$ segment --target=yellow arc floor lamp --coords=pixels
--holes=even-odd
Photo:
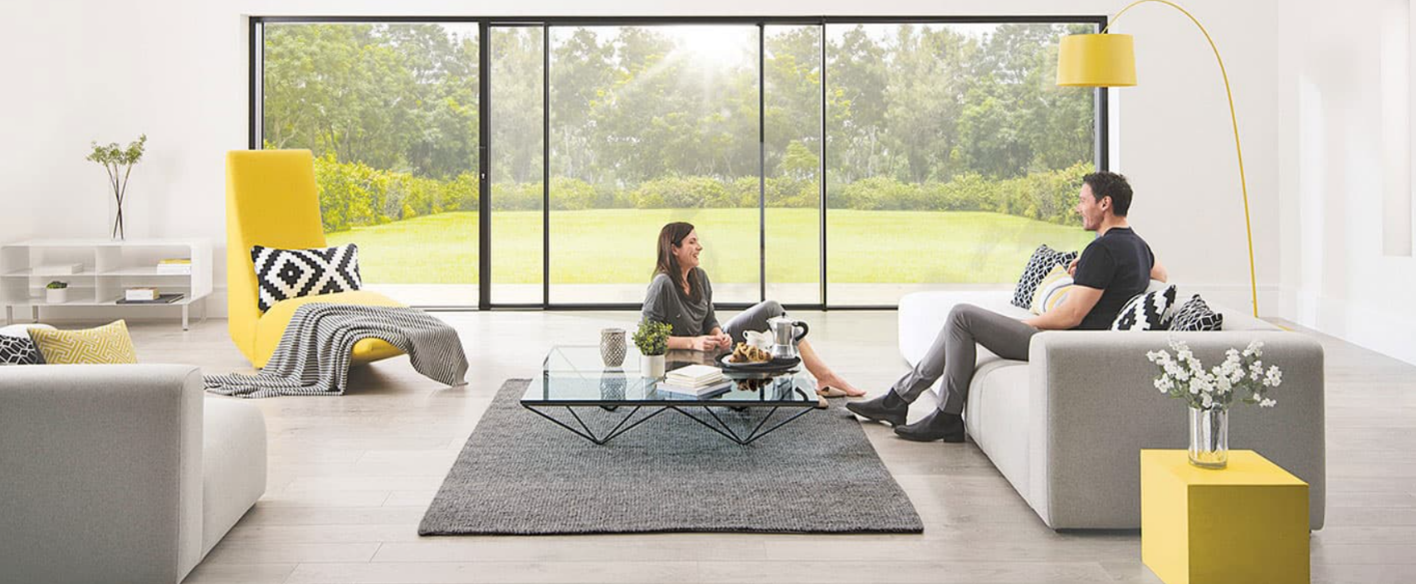
[[[1127,87],[1136,85],[1136,79],[1133,36],[1124,34],[1108,34],[1110,27],[1124,14],[1132,8],[1143,3],[1156,2],[1175,8],[1189,18],[1205,36],[1218,62],[1228,99],[1243,197],[1246,233],[1248,244],[1253,314],[1257,318],[1257,291],[1247,189],[1234,105],[1228,77],[1220,54],[1212,38],[1196,18],[1182,7],[1167,0],[1138,0],[1124,7],[1099,34],[1068,35],[1060,42],[1056,85],[1079,87]]]

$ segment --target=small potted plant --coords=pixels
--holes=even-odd
[[[641,376],[655,379],[663,377],[665,373],[665,355],[667,351],[668,338],[672,330],[672,325],[646,319],[640,323],[639,327],[633,336],[633,340],[641,354]]]
[[[67,293],[68,283],[56,280],[47,284],[46,289],[46,302],[50,304],[61,304],[67,302]]]

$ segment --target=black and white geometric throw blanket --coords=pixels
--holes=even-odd
[[[260,398],[284,395],[342,395],[346,387],[353,346],[361,339],[376,338],[387,342],[408,354],[415,370],[431,379],[452,386],[462,385],[469,366],[456,331],[445,323],[423,312],[412,308],[363,306],[346,304],[310,303],[297,308],[273,355],[264,368],[255,375],[233,374],[204,376],[206,391],[223,395],[252,398]]]

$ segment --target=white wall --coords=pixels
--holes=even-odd
[[[149,137],[148,154],[133,173],[126,216],[129,236],[209,237],[219,244],[224,240],[224,151],[247,146],[247,16],[252,15],[691,15],[748,15],[1109,14],[1126,4],[1120,0],[1030,1],[874,1],[726,0],[712,3],[627,0],[589,4],[570,0],[513,3],[467,1],[349,2],[333,0],[210,1],[156,0],[144,2],[23,0],[6,10],[10,25],[0,39],[7,88],[0,92],[4,152],[0,157],[0,241],[27,236],[105,236],[110,216],[102,169],[84,160],[90,140],[127,142],[144,131]],[[1129,175],[1138,192],[1131,219],[1179,281],[1229,306],[1247,307],[1249,280],[1237,170],[1224,95],[1215,62],[1202,36],[1181,14],[1159,4],[1139,6],[1120,21],[1115,31],[1136,34],[1140,87],[1113,91],[1113,168]],[[1263,314],[1277,315],[1280,255],[1277,91],[1277,1],[1192,0],[1185,4],[1208,26],[1226,57],[1244,135]],[[225,281],[218,249],[217,286]]]
[[[1279,96],[1280,197],[1283,201],[1280,238],[1284,251],[1281,284],[1283,313],[1300,323],[1416,364],[1416,307],[1410,300],[1416,285],[1416,258],[1383,253],[1383,198],[1388,189],[1404,190],[1409,198],[1411,160],[1392,156],[1383,138],[1396,132],[1410,139],[1409,115],[1396,111],[1383,112],[1382,58],[1402,55],[1383,54],[1383,36],[1410,30],[1409,22],[1390,23],[1392,0],[1354,0],[1335,10],[1325,2],[1302,0],[1281,15]],[[1409,66],[1398,86],[1409,87],[1411,79]]]

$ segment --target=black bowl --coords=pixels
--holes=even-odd
[[[786,371],[798,366],[801,362],[800,357],[784,358],[776,358],[765,362],[743,363],[735,363],[731,361],[732,353],[726,353],[718,357],[718,363],[725,369],[734,371],[753,372],[771,372]]]

